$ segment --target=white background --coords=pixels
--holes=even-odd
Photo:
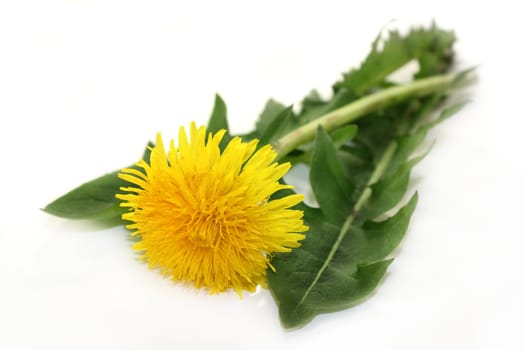
[[[196,1],[182,5],[173,1],[98,1],[94,0],[4,1],[0,5],[0,147],[1,151],[0,250],[0,349],[184,349],[209,347],[216,349],[315,349],[335,346],[354,349],[522,349],[525,342],[523,329],[525,309],[524,212],[524,80],[523,11],[510,1],[484,2],[436,1],[322,1],[308,2],[262,1],[258,2]],[[124,228],[106,229],[82,222],[71,222],[46,215],[38,209],[83,182],[137,160],[146,142],[161,130],[166,138],[175,137],[178,127],[192,120],[206,124],[216,91],[228,102],[232,132],[249,131],[268,96],[290,104],[298,101],[313,87],[326,91],[342,72],[361,62],[379,29],[430,23],[433,17],[440,26],[456,30],[458,60],[460,67],[478,66],[479,83],[468,90],[472,103],[429,135],[437,141],[429,157],[414,171],[414,187],[420,192],[420,201],[406,237],[382,285],[371,299],[359,306],[339,313],[320,316],[302,330],[291,332],[281,329],[276,307],[268,291],[263,290],[239,300],[234,293],[211,296],[170,282],[138,261]]]

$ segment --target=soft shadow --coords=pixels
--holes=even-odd
[[[113,228],[122,227],[124,231],[125,222],[121,218],[101,219],[94,220],[84,219],[68,219],[57,217],[40,210],[42,217],[48,227],[53,227],[58,230],[62,231],[77,232],[81,232],[100,231],[107,230]]]

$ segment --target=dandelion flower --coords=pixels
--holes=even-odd
[[[289,163],[281,164],[275,163],[276,153],[268,144],[256,150],[258,141],[243,142],[239,137],[233,138],[221,153],[219,145],[225,134],[224,130],[207,134],[205,127],[198,128],[191,123],[189,139],[183,127],[179,130],[178,147],[172,141],[166,154],[161,135],[157,134],[156,145],[152,147],[149,164],[143,160],[136,164],[144,171],[130,168],[122,170],[119,176],[134,186],[120,188],[126,193],[116,195],[121,201],[121,206],[129,208],[129,212],[123,214],[123,219],[132,222],[127,226],[140,240],[132,247],[143,253],[142,257],[149,263],[150,268],[159,268],[162,273],[174,280],[192,283],[198,288],[203,287],[214,293],[233,288],[240,296],[243,290],[254,291],[258,284],[266,286],[266,270],[270,265],[271,254],[275,252],[288,252],[299,245],[307,229],[302,220],[303,212],[292,208],[303,200],[303,196],[298,194],[289,195],[278,199],[270,200],[270,195],[292,186],[280,184],[279,179],[291,168]]]

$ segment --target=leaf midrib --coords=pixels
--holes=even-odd
[[[350,229],[355,219],[363,206],[368,200],[372,193],[371,186],[375,184],[382,176],[391,160],[397,147],[397,142],[392,141],[385,150],[380,160],[377,164],[361,194],[356,202],[352,211],[343,224],[336,240],[325,260],[312,282],[297,305],[296,308],[302,305],[306,300],[312,290],[316,285],[323,273],[328,267],[339,248],[346,235]]]
[[[351,226],[355,218],[355,214],[353,212],[345,221],[338,235],[337,239],[324,262],[322,266],[319,270],[314,279],[297,305],[300,306],[306,299],[310,293],[317,283],[321,276],[327,268],[330,263],[331,262],[341,243],[345,237]]]

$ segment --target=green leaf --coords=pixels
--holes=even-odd
[[[256,127],[257,137],[261,137],[272,123],[286,108],[284,105],[270,98],[267,102],[256,123]]]
[[[369,89],[382,84],[389,75],[412,60],[417,59],[421,70],[416,74],[416,79],[447,71],[452,62],[452,46],[455,40],[455,36],[453,32],[441,30],[434,25],[430,28],[412,29],[406,36],[402,36],[398,31],[390,31],[389,36],[384,42],[380,52],[378,48],[379,40],[377,39],[372,46],[372,50],[359,68],[355,69],[344,75],[343,80],[334,85],[335,89],[345,88],[355,91],[359,96]]]
[[[314,89],[306,98],[303,99],[301,106],[301,110],[298,116],[301,125],[305,124],[322,116],[355,100],[356,94],[346,89],[342,89],[334,93],[334,94],[331,98],[325,101],[321,97]]]
[[[461,101],[454,104],[448,106],[443,109],[437,118],[428,124],[424,125],[427,129],[431,128],[441,123],[461,110],[468,102],[469,101]]]
[[[366,208],[366,213],[367,217],[374,218],[393,208],[404,196],[408,188],[410,176],[411,164],[406,163],[389,177],[379,182],[372,186],[372,192],[371,199]]]
[[[94,179],[76,188],[47,205],[43,210],[48,213],[56,216],[71,219],[85,219],[100,220],[108,222],[121,217],[125,210],[119,206],[120,200],[114,196],[122,186],[130,187],[132,185],[118,177],[119,170]],[[150,151],[153,144],[149,143],[143,155],[143,159],[149,162]],[[134,165],[129,167],[142,170]]]
[[[126,210],[119,207],[119,201],[115,196],[118,190],[122,186],[128,186],[127,182],[118,178],[119,170],[105,175],[84,184],[71,191],[47,205],[43,210],[48,213],[60,217],[72,219],[95,219],[106,220],[121,216]]]
[[[226,132],[221,141],[219,146],[221,150],[224,150],[231,139],[227,118],[227,109],[226,105],[224,101],[219,94],[216,94],[215,99],[213,110],[208,122],[207,131],[214,133],[224,129]]]
[[[345,144],[350,141],[356,136],[358,131],[358,127],[356,125],[352,124],[350,125],[344,126],[330,133],[330,137],[332,138],[335,148],[338,149]]]
[[[294,120],[294,116],[292,106],[291,106],[281,111],[268,125],[261,134],[259,138],[260,140],[259,146],[268,144],[277,139],[282,135],[292,129],[293,129]]]
[[[319,126],[316,135],[312,157],[310,165],[310,184],[321,209],[326,217],[334,223],[342,223],[348,214],[352,209],[351,195],[354,189],[352,185],[345,176],[342,166],[337,157],[336,149],[329,135]]]
[[[318,314],[340,310],[357,304],[373,291],[380,282],[391,260],[384,260],[397,246],[405,234],[409,221],[417,202],[417,194],[410,201],[392,217],[382,222],[366,221],[360,224],[355,223],[349,227],[330,224],[319,209],[305,208],[305,221],[310,228],[301,248],[294,250],[290,253],[276,255],[272,262],[277,272],[268,271],[269,286],[279,303],[279,313],[283,326],[290,328],[303,326]]]
[[[215,100],[213,110],[208,122],[207,131],[210,132],[215,133],[222,129],[229,130],[227,118],[227,110],[226,105],[224,101],[219,94],[215,94]]]
[[[337,282],[330,286],[329,283],[325,283],[324,293],[317,293],[316,298],[320,301],[315,305],[309,305],[306,307],[297,307],[293,304],[285,304],[280,306],[279,313],[282,325],[286,328],[292,329],[302,327],[316,316],[322,313],[328,313],[351,307],[357,304],[373,292],[381,281],[385,273],[387,268],[393,260],[391,259],[371,264],[357,266],[356,271],[350,274],[333,272],[332,276]],[[342,291],[352,295],[352,298],[341,299],[338,294]],[[337,289],[329,289],[333,287]]]
[[[395,154],[393,156],[385,173],[385,176],[390,176],[399,169],[399,167],[407,161],[412,154],[416,151],[423,141],[427,133],[427,128],[422,128],[415,133],[397,138],[397,146]]]
[[[426,157],[430,149],[426,152],[419,156],[406,161],[395,169],[398,169],[389,175],[385,175],[382,180],[376,183],[371,186],[372,192],[371,197],[366,207],[363,211],[363,215],[364,217],[373,219],[393,208],[402,200],[409,186],[410,174],[413,167]],[[395,159],[396,155],[392,157]]]
[[[360,261],[367,262],[374,262],[384,258],[390,254],[400,243],[408,227],[409,222],[417,204],[419,194],[415,193],[404,207],[403,207],[393,216],[381,222],[369,221],[365,221],[362,227],[368,245],[363,249],[356,250],[355,255],[359,255]]]

